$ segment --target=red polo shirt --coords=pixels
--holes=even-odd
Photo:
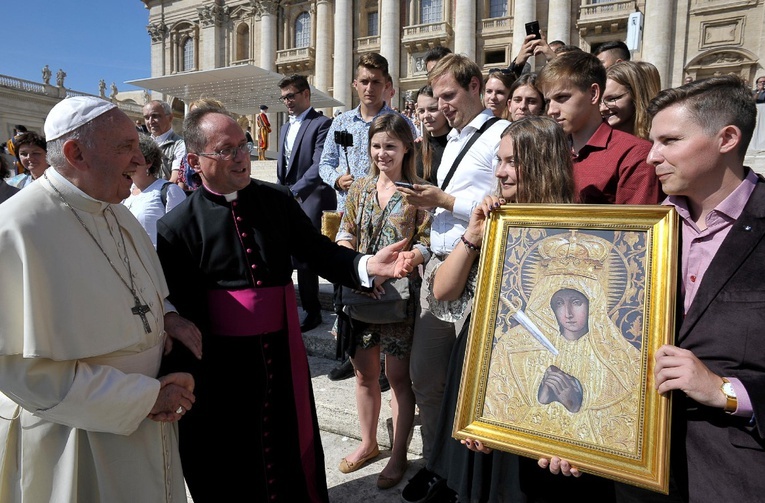
[[[614,129],[604,121],[579,152],[573,154],[573,172],[575,189],[579,197],[579,202],[589,204],[658,204],[664,197],[654,167],[645,162],[652,145],[648,141]]]

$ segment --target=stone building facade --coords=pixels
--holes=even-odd
[[[682,84],[687,75],[697,79],[717,74],[734,73],[753,83],[765,70],[765,0],[313,0],[141,0],[147,9],[147,40],[151,48],[151,77],[157,77],[248,63],[282,74],[300,73],[306,75],[313,86],[345,104],[344,110],[358,105],[351,86],[355,62],[363,52],[377,51],[388,59],[396,90],[392,105],[401,107],[403,99],[427,83],[422,57],[431,46],[443,45],[473,58],[485,72],[510,65],[525,35],[524,23],[537,19],[547,40],[561,40],[590,51],[606,41],[623,40],[634,48],[633,59],[647,60],[658,67],[664,88]],[[80,94],[75,91],[0,75],[0,137],[7,138],[14,124],[22,123],[39,132],[48,110],[65,95]],[[148,97],[119,94],[119,104],[131,117],[140,118],[140,107]],[[152,96],[170,101],[176,114],[175,127],[179,131],[187,104],[172,96]],[[271,144],[275,144],[279,128],[274,128]],[[277,127],[282,118],[274,117]]]
[[[547,40],[561,40],[589,51],[610,40],[623,40],[634,49],[632,58],[649,61],[658,67],[664,87],[681,85],[686,77],[701,78],[718,73],[735,73],[752,83],[763,71],[765,51],[765,2],[761,0],[318,0],[140,0],[147,6],[153,77],[158,76],[249,63],[283,74],[296,73],[307,75],[314,86],[353,108],[357,102],[351,87],[355,62],[363,52],[377,51],[388,59],[396,91],[392,105],[401,106],[401,100],[427,82],[422,57],[431,46],[443,45],[473,58],[485,70],[510,65],[523,39],[525,22],[538,19]]]

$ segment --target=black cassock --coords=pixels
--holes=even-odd
[[[203,333],[203,360],[197,360],[178,340],[163,362],[163,372],[186,371],[194,375],[196,403],[179,423],[181,456],[185,477],[195,503],[210,501],[328,501],[323,455],[305,351],[300,335],[292,278],[292,256],[304,262],[329,281],[359,287],[357,268],[360,254],[338,246],[317,231],[286,187],[254,180],[231,201],[200,188],[158,222],[158,251],[170,290],[170,300],[182,316],[194,322]],[[245,298],[252,302],[253,309],[246,309],[248,300],[239,304],[230,300]]]

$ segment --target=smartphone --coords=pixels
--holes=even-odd
[[[413,184],[406,182],[401,181],[397,181],[393,183],[399,187],[408,188],[406,189],[414,190],[414,188]]]
[[[533,34],[535,39],[541,39],[541,36],[539,22],[536,20],[525,24],[526,36]]]

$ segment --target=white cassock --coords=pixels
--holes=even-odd
[[[147,418],[159,392],[158,372],[163,348],[163,300],[168,293],[161,266],[146,232],[123,205],[103,203],[88,197],[50,168],[42,178],[0,206],[0,500],[4,502],[186,502],[186,496],[179,455],[176,423],[158,423]],[[138,296],[152,311],[146,315],[152,331],[146,334],[141,317],[131,314],[135,299],[89,235],[51,187],[52,181],[97,239],[122,277],[129,283],[125,252],[129,260]]]

